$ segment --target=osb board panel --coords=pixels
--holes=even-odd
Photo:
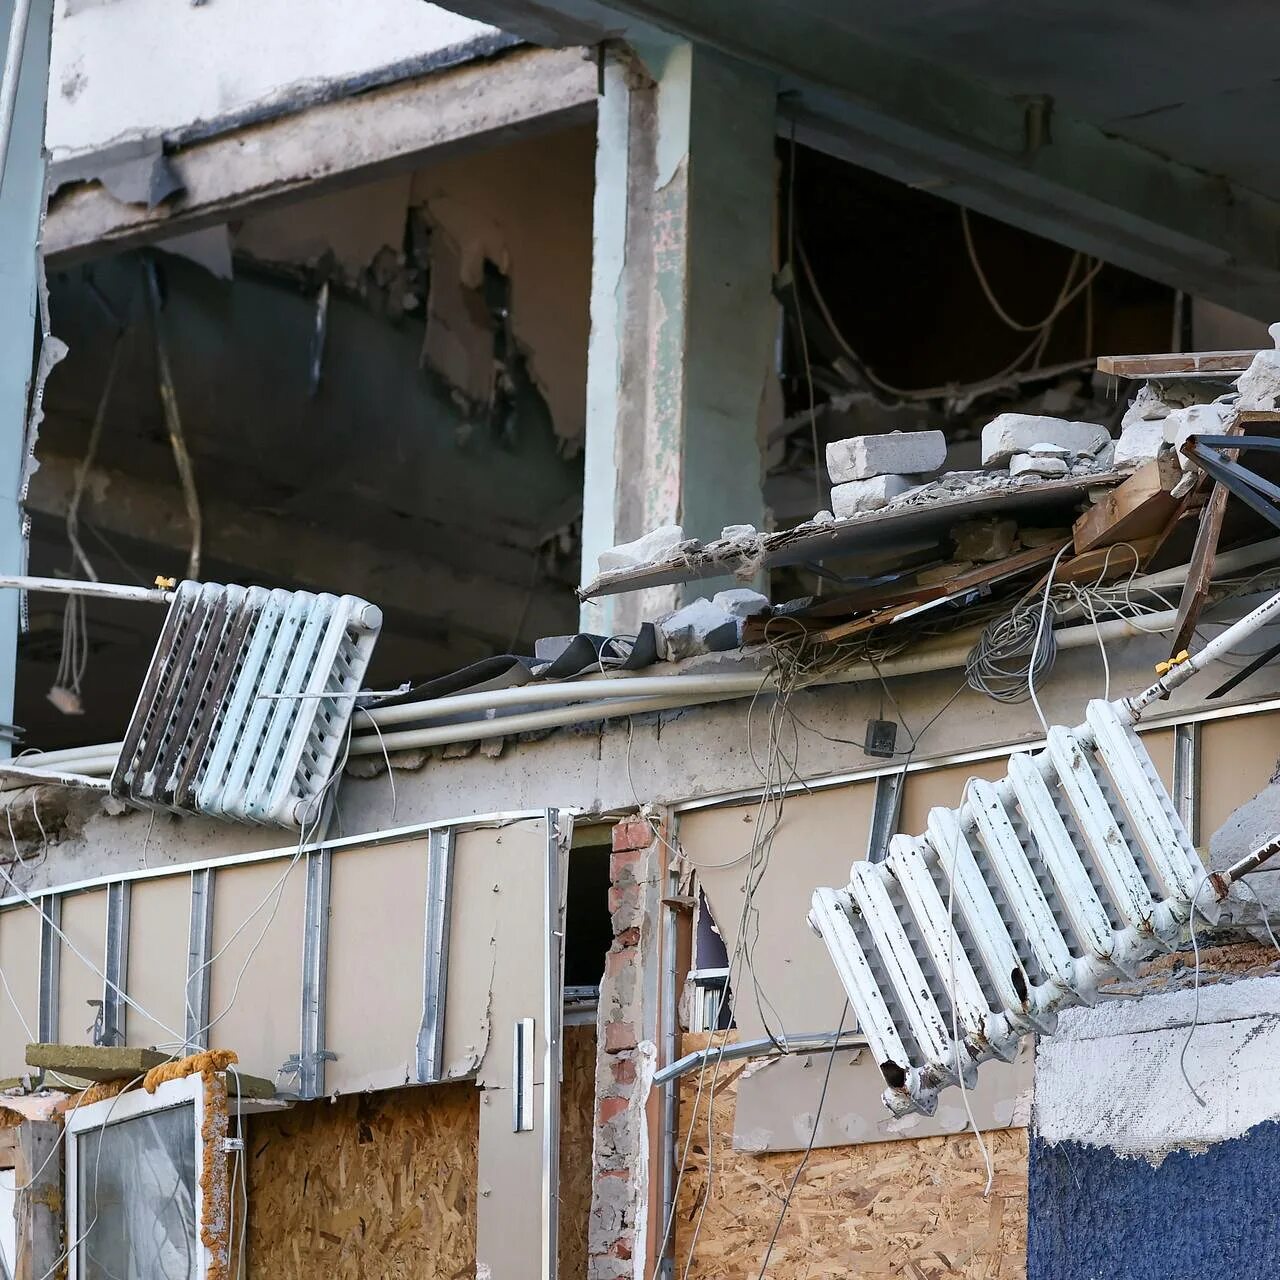
[[[0,911],[0,970],[7,984],[0,983],[0,1078],[17,1077],[25,1072],[25,1045],[38,1039],[39,956],[40,918],[34,909],[22,906]]]
[[[422,1019],[423,944],[427,882],[428,840],[418,839],[397,844],[337,852],[331,862],[329,955],[325,1043],[338,1055],[326,1068],[326,1090],[343,1092],[403,1085],[416,1077],[416,1043]]]
[[[60,943],[60,978],[58,998],[57,1037],[60,1043],[89,1044],[93,1042],[92,1028],[98,1011],[89,1001],[102,1001],[104,992],[103,978],[77,957],[66,941]],[[102,972],[105,964],[107,895],[104,889],[66,896],[62,899],[60,927],[67,940]]]
[[[898,830],[904,834],[918,835],[925,832],[929,810],[935,807],[954,808],[960,804],[966,781],[971,777],[994,781],[1006,777],[1008,764],[1006,757],[970,762],[963,764],[909,773],[903,789]]]
[[[592,1159],[594,1127],[596,1054],[597,1038],[595,1025],[577,1025],[565,1028],[563,1038],[563,1074],[560,1109],[561,1127],[560,1158],[559,1255],[558,1280],[587,1280],[587,1233],[592,1191]]]
[[[189,875],[134,882],[130,894],[129,963],[125,985],[129,995],[141,1007],[149,1011],[158,1022],[130,1008],[126,1015],[126,1042],[131,1046],[156,1046],[173,1040],[173,1031],[185,1031],[185,992],[191,889]]]
[[[1212,835],[1230,816],[1234,810],[1256,795],[1280,769],[1280,714],[1264,713],[1236,718],[1205,722],[1201,727],[1200,752],[1200,832],[1202,846],[1207,846]]]
[[[768,1265],[770,1280],[800,1280],[852,1276],[870,1280],[1026,1280],[1027,1142],[1025,1130],[997,1130],[984,1135],[995,1168],[991,1196],[984,1200],[985,1166],[972,1134],[816,1150],[797,1183]],[[681,1275],[693,1244],[689,1280],[755,1280],[799,1157],[794,1154],[752,1155],[733,1151],[728,1138],[733,1128],[736,1085],[744,1067],[726,1063],[711,1104],[711,1137],[708,1141],[708,1088],[696,1110],[697,1072],[684,1077],[681,1087],[681,1152],[691,1123],[694,1127],[687,1166],[680,1186],[675,1229],[675,1254]],[[706,1037],[686,1036],[684,1052],[706,1043]],[[708,1198],[708,1149],[712,1155]]]
[[[468,1083],[345,1096],[337,1100],[300,1104],[289,1112],[253,1117],[249,1122],[248,1198],[249,1202],[248,1277],[253,1280],[444,1280],[472,1280],[476,1273],[475,1248],[479,1091]]]
[[[237,1051],[244,1072],[274,1080],[284,1061],[299,1051],[305,862],[282,859],[262,863],[234,866],[218,872],[214,880],[213,949],[210,983],[210,1045]]]
[[[865,856],[874,796],[874,783],[867,782],[785,797],[781,822],[768,853],[758,864],[754,874],[756,887],[746,928],[757,984],[740,983],[735,1002],[737,1025],[744,1038],[759,1038],[770,1030],[816,1031],[837,1026],[845,995],[822,945],[805,923],[814,887],[846,883],[851,862]],[[762,818],[757,803],[699,810],[681,816],[678,834],[681,847],[698,872],[698,878],[731,957],[737,946],[752,842]]]

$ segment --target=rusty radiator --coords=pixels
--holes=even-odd
[[[296,828],[318,819],[324,789],[338,764],[353,710],[382,621],[380,609],[357,597],[183,582],[177,589],[128,728],[110,786],[117,796],[148,807],[263,825]]]

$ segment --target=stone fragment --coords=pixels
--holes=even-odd
[[[1001,560],[1011,555],[1018,541],[1016,523],[1010,519],[968,521],[952,528],[949,534],[955,544],[956,559],[986,562]]]
[[[818,525],[823,525],[833,523],[836,518],[833,512],[824,509],[814,514],[811,523]]]
[[[703,653],[732,649],[741,643],[741,618],[735,617],[703,596],[660,620],[657,625],[661,648],[667,660],[677,661]]]
[[[1173,407],[1163,398],[1158,389],[1147,382],[1140,388],[1135,397],[1130,403],[1122,419],[1121,425],[1122,431],[1133,423],[1160,420],[1167,416]]]
[[[885,475],[911,475],[932,472],[942,467],[946,458],[947,445],[944,434],[937,430],[929,430],[856,436],[831,442],[826,447],[827,466],[832,483],[839,484]]]
[[[834,485],[831,490],[832,508],[836,518],[843,519],[861,513],[882,509],[892,500],[915,487],[914,482],[904,475],[881,475]]]
[[[1237,408],[1251,411],[1276,409],[1280,399],[1280,350],[1263,350],[1256,355],[1248,370],[1237,379],[1236,384],[1239,393]],[[1268,330],[1276,346],[1280,348],[1280,324],[1272,324]]]
[[[598,566],[600,573],[633,568],[664,559],[684,540],[683,529],[677,525],[666,525],[653,530],[629,543],[620,544],[599,554]]]
[[[1031,453],[1018,453],[1010,459],[1009,469],[1012,476],[1016,478],[1026,476],[1034,478],[1054,478],[1066,475],[1070,470],[1066,458],[1060,457],[1036,455]]]
[[[757,529],[752,524],[733,524],[723,528],[720,535],[720,540],[738,542],[753,539],[757,536]]]
[[[767,610],[771,607],[768,597],[750,588],[733,588],[718,592],[712,598],[711,604],[732,617],[747,618]]]
[[[1157,456],[1164,444],[1164,418],[1148,419],[1137,417],[1131,420],[1126,412],[1120,436],[1115,445],[1113,464],[1117,470],[1131,470],[1143,465]]]
[[[1016,453],[1027,453],[1036,444],[1052,444],[1060,446],[1077,455],[1091,454],[1103,447],[1110,437],[1106,429],[1096,424],[1075,422],[1045,416],[1014,413],[1005,413],[999,415],[982,429],[982,462],[987,467],[1004,466]]]
[[[1190,436],[1221,434],[1226,423],[1234,414],[1235,406],[1216,401],[1208,404],[1196,404],[1171,412],[1162,422],[1164,441],[1176,450],[1184,469],[1191,467],[1192,463],[1181,451],[1181,447]]]
[[[1068,459],[1075,456],[1074,451],[1060,445],[1044,442],[1040,442],[1030,447],[1026,452],[1034,458],[1051,458]]]

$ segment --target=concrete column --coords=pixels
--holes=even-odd
[[[26,453],[26,427],[34,373],[33,344],[37,300],[38,236],[44,205],[44,134],[53,0],[32,0],[7,155],[0,181],[0,573],[23,573],[25,558],[20,498]],[[0,591],[0,723],[12,724],[20,600],[17,591]],[[15,0],[0,0],[0,32],[9,32],[14,16]],[[8,742],[0,739],[0,757],[12,754]]]
[[[759,419],[772,368],[776,313],[771,297],[775,187],[776,88],[771,77],[707,49],[679,41],[635,56],[611,55],[605,67],[605,91],[599,105],[583,535],[583,582],[594,577],[599,552],[665,524],[681,524],[688,536],[711,541],[727,523],[761,523],[763,512]],[[678,604],[678,588],[662,588],[584,605],[582,625],[610,634],[632,630],[637,622]]]

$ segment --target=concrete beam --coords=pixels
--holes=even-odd
[[[594,0],[542,0],[541,6],[575,30],[604,32],[643,44],[656,26],[776,74],[786,96],[786,128],[794,117],[801,140],[888,176],[926,189],[1089,254],[1250,315],[1271,321],[1280,309],[1280,203],[1056,110],[1048,99],[1030,101],[968,76],[963,69],[888,50],[858,37],[843,21],[780,2],[744,5],[737,0],[617,0],[606,10]],[[518,0],[461,0],[462,11],[518,32]]]
[[[474,148],[495,146],[522,136],[590,120],[595,108],[598,70],[581,49],[520,49],[495,60],[471,63],[184,145],[167,158],[183,189],[175,198],[153,208],[121,203],[99,184],[79,184],[60,190],[51,202],[45,233],[46,254],[54,266],[192,231],[305,195],[356,184]]]
[[[583,580],[594,577],[598,552],[664,524],[680,523],[691,538],[715,539],[726,524],[761,521],[763,506],[758,417],[771,367],[775,312],[771,296],[776,88],[772,78],[707,50],[669,42],[646,51],[653,78],[635,59],[609,58],[599,113],[584,498]],[[632,631],[640,619],[675,605],[678,593],[667,589],[616,602],[588,602],[582,625],[612,633]]]
[[[497,582],[480,570],[472,574],[419,557],[353,539],[342,530],[317,527],[253,512],[222,498],[203,503],[206,560],[231,564],[271,581],[288,581],[306,589],[356,591],[388,611],[454,634],[474,637],[503,652],[515,635],[522,638],[563,633],[573,625],[572,603],[516,585]],[[105,533],[128,537],[173,551],[172,557],[156,567],[167,572],[184,562],[189,533],[179,492],[113,472],[91,470],[79,514]],[[74,487],[77,462],[64,457],[42,456],[27,505],[32,512],[63,519]],[[483,546],[477,545],[476,566],[483,565]]]

